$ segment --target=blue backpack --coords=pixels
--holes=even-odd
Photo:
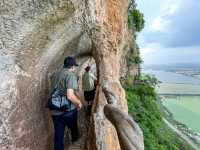
[[[71,101],[68,100],[66,95],[64,94],[63,93],[58,87],[58,83],[59,83],[61,78],[60,77],[52,92],[51,93],[49,99],[48,97],[47,107],[51,110],[63,111],[67,111],[70,110],[71,106]]]
[[[70,110],[71,106],[71,101],[68,100],[66,95],[63,95],[56,87],[51,93],[49,98],[48,99],[47,107],[51,110],[63,111],[67,111]]]

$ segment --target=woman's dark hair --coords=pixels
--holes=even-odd
[[[92,67],[88,66],[85,68],[86,72],[90,72],[89,71],[91,68]]]

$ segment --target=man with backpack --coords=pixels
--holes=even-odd
[[[62,96],[61,103],[65,100],[64,110],[62,107],[62,110],[56,109],[51,109],[55,133],[54,131],[54,150],[64,150],[64,136],[65,126],[67,126],[71,131],[72,142],[75,142],[78,138],[79,134],[78,131],[77,120],[77,116],[78,110],[80,110],[82,106],[82,104],[79,97],[78,97],[76,93],[78,89],[78,79],[74,72],[75,72],[75,66],[78,66],[76,62],[74,57],[66,57],[64,61],[64,65],[62,70],[61,71],[55,78],[53,85],[54,91],[59,91],[60,95],[62,95],[64,95],[64,100]]]

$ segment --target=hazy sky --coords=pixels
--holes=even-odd
[[[136,0],[138,7],[144,14],[146,23],[143,31],[139,35],[137,40],[141,50],[141,55],[144,61],[144,64],[157,64],[180,63],[200,63],[200,0]]]

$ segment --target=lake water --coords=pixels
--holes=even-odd
[[[163,101],[163,105],[167,107],[168,110],[172,113],[174,118],[178,121],[186,125],[191,129],[196,132],[200,132],[200,108],[199,110],[200,102],[200,97],[198,96],[180,96],[176,98],[167,98],[164,100]]]
[[[162,71],[154,70],[145,70],[144,72],[146,73],[155,75],[157,79],[161,81],[162,83],[157,89],[158,94],[178,94],[181,96],[165,97],[163,100],[163,105],[167,107],[167,108],[173,115],[174,119],[186,125],[191,129],[196,132],[200,132],[200,108],[199,110],[200,104],[200,96],[196,96],[200,94],[200,80],[196,79],[192,77],[182,75],[171,72]],[[192,95],[190,96],[184,96],[182,95],[187,94]]]
[[[144,73],[152,74],[156,76],[156,78],[164,83],[169,83],[184,84],[191,84],[200,85],[200,80],[193,78],[194,77],[184,76],[184,75],[171,72],[164,71],[160,70],[152,70],[148,69],[150,70],[144,70]]]

